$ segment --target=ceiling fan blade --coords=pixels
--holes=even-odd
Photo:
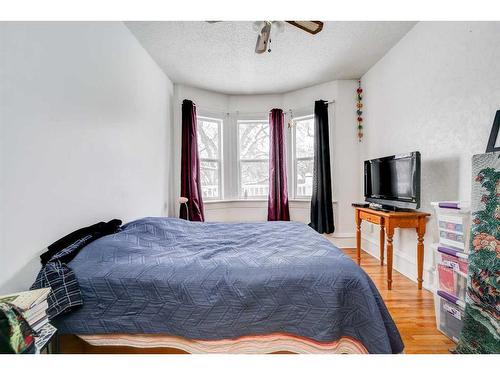
[[[260,54],[261,54],[267,51],[270,37],[271,27],[271,23],[266,23],[259,34],[257,40],[255,49],[255,53]]]
[[[323,22],[319,21],[285,21],[288,23],[309,33],[314,35],[320,32],[323,28]]]

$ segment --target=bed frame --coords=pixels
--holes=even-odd
[[[61,354],[190,354],[187,352],[179,349],[166,347],[146,348],[141,348],[129,346],[100,346],[92,345],[75,335],[59,335],[57,339],[56,348],[56,353]]]
[[[356,354],[368,353],[363,345],[348,337],[343,337],[338,341],[330,343],[319,342],[301,337],[288,334],[275,334],[256,336],[245,336],[240,338],[214,341],[193,340],[172,336],[133,334],[135,335],[91,335],[81,336],[65,334],[67,335],[58,335],[53,352],[63,354],[187,354],[220,353],[259,354],[295,354],[302,353],[347,354],[351,353]]]

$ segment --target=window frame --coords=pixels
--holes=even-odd
[[[213,162],[218,164],[218,186],[219,196],[215,197],[203,197],[203,191],[202,192],[202,197],[203,201],[215,201],[224,199],[224,193],[223,170],[223,131],[224,119],[210,116],[202,115],[197,115],[197,138],[198,136],[198,129],[199,121],[216,122],[218,126],[217,125],[218,137],[218,159],[210,158],[204,158],[199,156],[200,170],[200,174],[202,169],[201,164],[203,162]],[[202,190],[204,188],[201,186]]]
[[[291,162],[293,166],[292,169],[292,177],[293,195],[293,199],[300,200],[306,200],[310,199],[313,195],[302,195],[298,194],[298,182],[297,175],[298,177],[297,169],[298,161],[312,161],[314,166],[314,149],[312,156],[308,157],[297,157],[297,146],[296,123],[298,121],[313,119],[313,128],[315,131],[314,124],[314,114],[305,114],[307,115],[296,116],[292,118],[293,125],[292,127]],[[314,134],[314,139],[316,138],[316,134]]]
[[[247,117],[244,118],[240,117],[236,119],[236,156],[237,182],[236,186],[237,190],[237,196],[239,200],[260,200],[267,199],[269,195],[264,195],[248,196],[246,197],[242,195],[242,184],[241,171],[242,173],[241,163],[242,161],[247,163],[256,162],[267,162],[267,165],[269,165],[269,156],[265,159],[241,159],[240,151],[240,124],[245,123],[264,123],[268,125],[269,131],[269,143],[270,141],[270,128],[269,119],[257,118],[261,116],[255,116],[255,118]],[[268,192],[269,190],[269,175],[268,177]]]

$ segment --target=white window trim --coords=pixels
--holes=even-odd
[[[201,169],[201,162],[213,162],[218,163],[218,177],[219,187],[218,185],[219,197],[203,197],[203,201],[219,201],[223,199],[224,195],[224,186],[223,175],[224,177],[223,168],[224,163],[223,152],[223,129],[224,119],[220,118],[203,115],[197,115],[197,121],[201,121],[205,120],[217,123],[218,127],[218,159],[210,158],[199,158],[200,164],[200,171]]]
[[[239,142],[240,136],[240,128],[239,123],[267,123],[269,127],[269,119],[264,119],[263,116],[246,116],[239,116],[235,119],[236,131],[236,137],[235,141],[236,145],[236,190],[237,188],[236,195],[239,200],[254,200],[267,199],[267,195],[252,196],[244,197],[241,193],[241,162],[267,162],[269,165],[269,157],[265,159],[240,159],[240,146]]]
[[[289,190],[292,192],[291,197],[295,200],[310,200],[311,196],[305,195],[299,195],[297,191],[297,161],[306,160],[310,160],[314,162],[314,155],[310,157],[297,157],[296,151],[297,153],[296,139],[297,141],[296,132],[296,127],[294,123],[291,130],[291,144],[289,149],[290,151],[290,158],[289,158],[292,168],[288,168],[291,173],[291,177],[289,180],[289,186],[293,187]],[[302,120],[307,119],[313,119],[315,114],[305,114],[307,115],[295,116],[292,119],[293,122]]]

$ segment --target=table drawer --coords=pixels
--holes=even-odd
[[[362,211],[360,211],[360,218],[363,220],[376,224],[380,225],[382,223],[383,219],[382,217],[372,214]]]

